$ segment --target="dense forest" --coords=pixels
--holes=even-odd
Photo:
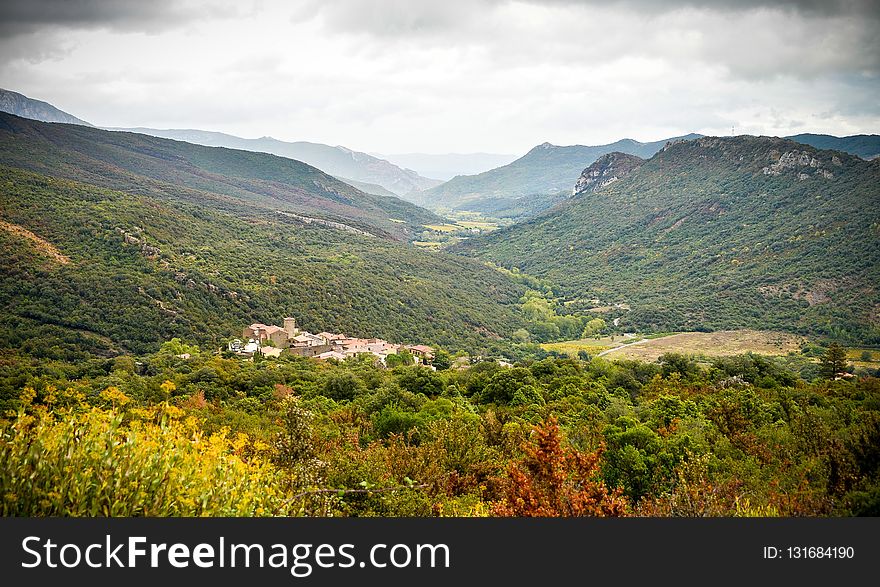
[[[0,507],[3,515],[88,515],[547,516],[824,516],[880,514],[880,380],[874,376],[835,378],[841,351],[829,348],[825,372],[809,384],[788,370],[782,361],[748,355],[698,363],[682,355],[667,355],[657,364],[552,358],[504,367],[493,361],[438,360],[438,371],[415,365],[381,368],[368,359],[326,363],[291,357],[253,361],[219,356],[174,339],[139,361],[127,356],[70,363],[8,353],[0,364],[0,460]]]

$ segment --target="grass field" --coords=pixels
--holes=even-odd
[[[605,359],[636,359],[646,361],[655,361],[665,353],[670,352],[692,355],[717,356],[726,356],[742,354],[750,352],[767,355],[785,355],[791,352],[798,352],[803,341],[803,337],[791,334],[771,331],[737,330],[707,333],[701,332],[691,332],[679,333],[620,346],[604,354]]]
[[[612,339],[611,337],[603,337],[599,339],[591,338],[551,343],[545,343],[540,346],[546,351],[552,351],[573,356],[581,350],[585,351],[592,356],[612,348],[620,346],[628,342],[634,342],[642,337],[628,338],[617,336]]]
[[[437,232],[453,232],[459,230],[462,228],[455,224],[430,224],[425,226],[425,228]]]

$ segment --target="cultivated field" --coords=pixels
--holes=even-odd
[[[726,356],[742,354],[750,352],[767,355],[785,355],[791,352],[798,352],[805,339],[796,335],[771,331],[738,330],[707,333],[699,332],[690,332],[674,334],[658,338],[643,340],[608,350],[602,355],[607,359],[636,359],[644,361],[656,361],[662,354],[670,352],[694,355],[717,356]]]

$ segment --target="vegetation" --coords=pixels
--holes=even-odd
[[[843,153],[821,151],[782,139],[745,137],[707,138],[677,143],[657,154],[638,169],[594,194],[576,198],[544,215],[459,244],[452,249],[551,281],[558,295],[570,300],[599,300],[610,309],[605,319],[620,318],[621,327],[631,331],[706,331],[739,328],[773,329],[871,344],[880,343],[879,305],[880,249],[877,245],[880,216],[877,205],[880,166]],[[590,309],[593,304],[579,301],[568,310]]]
[[[401,243],[338,230],[258,210],[233,213],[189,202],[170,202],[160,195],[141,196],[0,166],[0,308],[0,348],[17,348],[38,357],[70,359],[156,351],[163,340],[178,337],[216,349],[253,322],[277,323],[288,314],[313,333],[328,330],[356,336],[378,336],[395,342],[435,344],[487,354],[521,325],[517,303],[525,288],[498,272],[473,261],[442,253],[430,254]],[[37,242],[5,226],[22,227],[41,240]],[[61,263],[53,250],[70,261]]]
[[[324,363],[295,357],[257,361],[226,358],[172,340],[149,356],[67,362],[16,355],[0,364],[0,459],[0,505],[4,515],[469,515],[876,515],[880,510],[880,384],[876,371],[851,379],[805,381],[776,362],[754,355],[718,359],[704,366],[683,355],[667,355],[658,364],[551,358],[504,367],[489,361],[435,372],[412,364],[386,369],[366,359]],[[187,360],[177,356],[180,349],[191,351]]]

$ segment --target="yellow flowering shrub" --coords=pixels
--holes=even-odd
[[[228,439],[228,430],[208,436],[198,430],[193,419],[162,418],[158,421],[134,420],[124,426],[122,413],[94,408],[86,411],[57,418],[45,412],[30,414],[22,412],[13,420],[0,426],[0,516],[242,516],[283,515],[288,514],[282,476],[269,461],[256,456],[245,459],[239,456],[248,440],[242,433]],[[119,397],[113,397],[114,403],[121,403]]]

